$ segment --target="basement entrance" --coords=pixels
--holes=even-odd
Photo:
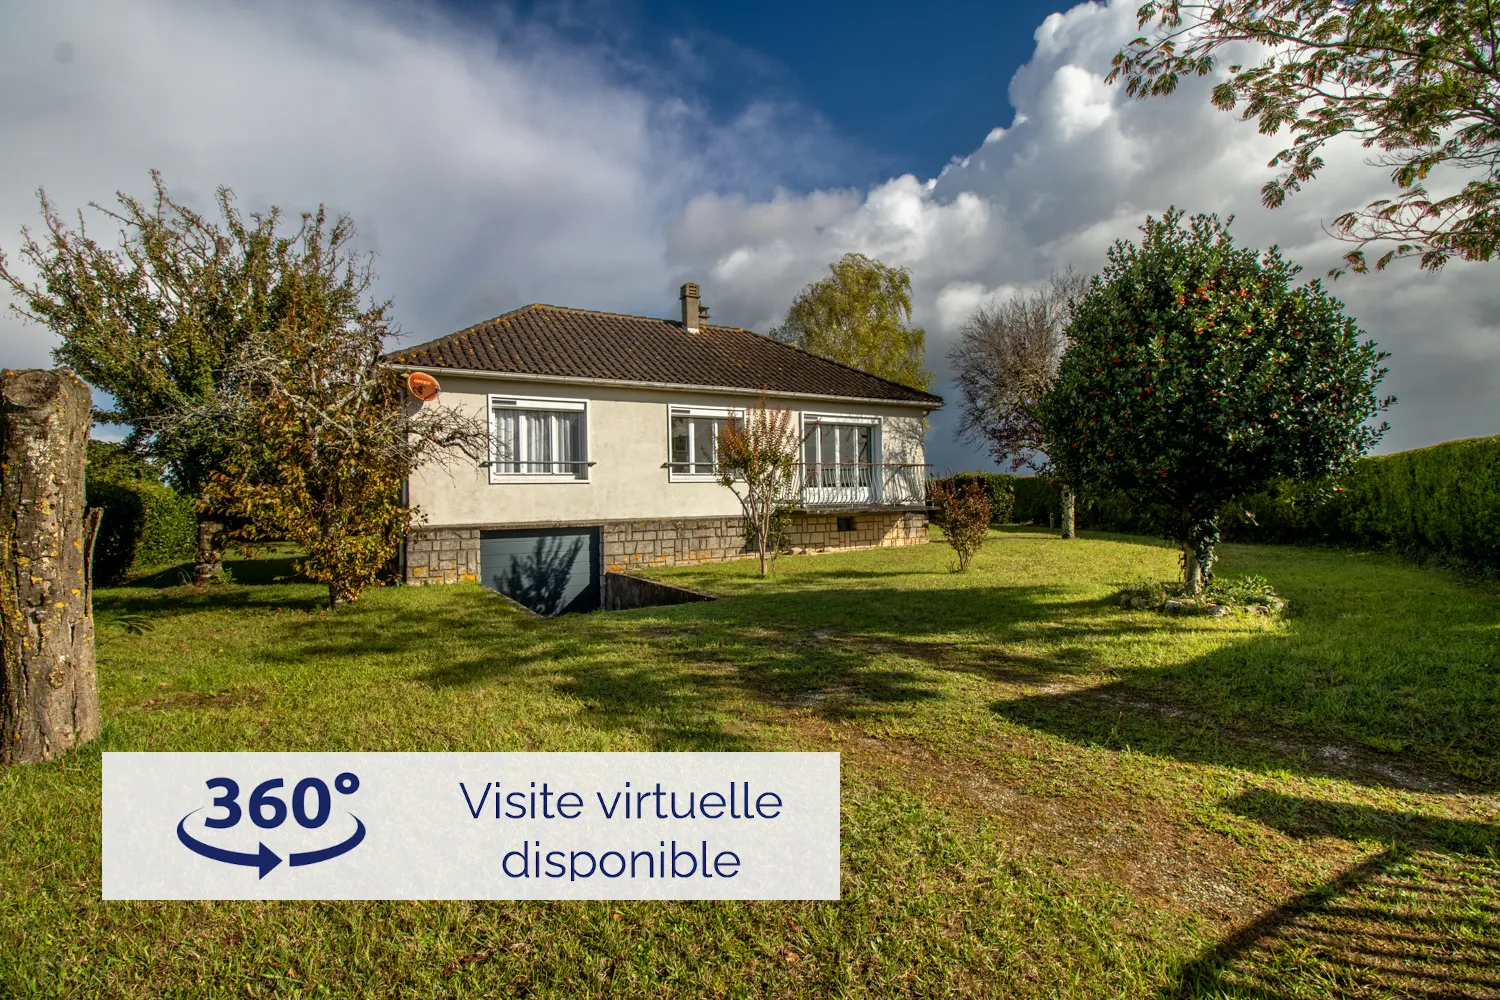
[[[480,532],[480,567],[482,584],[543,615],[593,611],[600,606],[602,566],[600,528],[569,528],[548,529],[485,530]]]

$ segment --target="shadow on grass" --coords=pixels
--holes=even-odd
[[[1300,838],[1331,835],[1349,839],[1382,841],[1390,846],[1327,882],[1270,911],[1183,967],[1162,998],[1216,997],[1281,998],[1360,994],[1427,997],[1494,996],[1500,983],[1500,827],[1471,821],[1436,819],[1368,807],[1299,798],[1256,789],[1221,803],[1232,811]]]
[[[1459,792],[1500,784],[1500,763],[1483,707],[1484,694],[1469,700],[1464,690],[1430,691],[1420,699],[1403,683],[1381,683],[1382,677],[1339,677],[1331,662],[1296,655],[1296,644],[1283,635],[1269,634],[1239,639],[1178,665],[1132,670],[1123,679],[1097,686],[994,702],[990,709],[1011,722],[1057,735],[1082,745],[1131,750],[1182,761],[1350,780],[1361,784],[1429,792]]]
[[[478,587],[446,588],[441,600],[375,594],[348,609],[277,623],[288,638],[263,657],[282,666],[362,654],[390,658],[394,667],[437,689],[450,689],[528,681],[585,703],[594,726],[652,731],[660,744],[685,748],[734,741],[727,714],[736,697],[801,708],[824,719],[902,718],[944,693],[939,671],[964,672],[996,683],[1072,689],[999,701],[991,706],[1000,717],[1088,745],[1123,747],[1196,762],[1340,777],[1376,785],[1444,789],[1388,750],[1441,761],[1450,772],[1476,780],[1495,782],[1498,753],[1488,722],[1500,701],[1483,661],[1496,645],[1476,625],[1488,607],[1451,608],[1448,620],[1344,613],[1369,606],[1347,594],[1276,632],[1215,630],[1207,653],[1175,663],[1175,637],[1199,626],[1147,613],[1130,613],[1062,586],[979,586],[932,588],[895,579],[877,586],[870,571],[830,566],[816,587],[757,586],[710,603],[542,619],[523,615]],[[289,559],[263,557],[234,564],[238,583],[220,588],[163,591],[126,587],[100,593],[104,612],[180,615],[207,608],[321,609],[320,589],[304,584],[249,585],[251,579],[277,580],[290,571]],[[1334,585],[1345,579],[1313,560],[1303,580]],[[1371,747],[1353,753],[1332,739]],[[1117,663],[1161,664],[1119,669]],[[1098,686],[1102,673],[1119,679]]]

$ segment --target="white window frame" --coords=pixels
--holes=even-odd
[[[680,471],[673,465],[672,448],[672,422],[675,417],[703,417],[719,419],[744,419],[746,411],[742,408],[691,406],[669,404],[667,408],[667,465],[669,482],[718,482],[718,472],[704,473]],[[688,453],[690,457],[694,454],[693,424],[689,423],[690,431]],[[717,455],[715,451],[715,466],[717,466]]]
[[[589,416],[589,401],[585,399],[546,397],[526,397],[494,393],[488,395],[487,420],[489,431],[489,454],[488,477],[491,484],[549,483],[554,484],[588,484],[591,480],[593,446]],[[550,410],[582,413],[584,452],[581,460],[591,463],[583,466],[581,476],[574,472],[550,473],[509,473],[500,471],[494,460],[497,429],[495,416],[496,410],[501,408],[519,410]]]
[[[883,463],[883,416],[817,412],[802,412],[800,422],[801,433],[798,444],[798,460],[802,473],[802,487],[803,491],[835,490],[848,488],[840,486],[829,487],[823,486],[809,488],[806,484],[806,468],[808,464],[805,447],[808,434],[813,425],[870,426],[870,454],[871,476],[871,489],[876,499],[881,495],[881,477],[876,470]],[[823,465],[820,440],[818,446],[819,459],[816,464]]]

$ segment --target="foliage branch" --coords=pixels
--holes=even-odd
[[[1357,246],[1343,257],[1347,268],[1367,272],[1366,249],[1377,242],[1397,244],[1373,261],[1378,271],[1396,258],[1416,256],[1422,268],[1437,269],[1450,259],[1491,260],[1500,238],[1500,13],[1491,0],[1223,0],[1207,3],[1154,0],[1137,8],[1140,27],[1155,22],[1154,34],[1137,38],[1115,55],[1110,81],[1124,77],[1129,95],[1143,98],[1173,93],[1181,76],[1211,76],[1225,52],[1244,50],[1261,54],[1259,62],[1234,62],[1212,92],[1212,104],[1227,111],[1242,107],[1241,116],[1269,136],[1287,127],[1295,139],[1269,163],[1285,172],[1263,185],[1262,201],[1273,209],[1324,168],[1323,150],[1333,139],[1348,136],[1379,152],[1372,162],[1388,168],[1399,193],[1337,216],[1330,233]],[[1459,171],[1478,171],[1480,176],[1457,187]],[[1448,193],[1430,193],[1427,183],[1437,179]]]

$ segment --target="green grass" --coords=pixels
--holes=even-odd
[[[723,595],[717,602],[546,620],[525,617],[477,586],[379,589],[335,614],[321,610],[322,588],[290,580],[284,558],[233,562],[234,583],[199,592],[177,586],[174,570],[96,595],[105,732],[97,745],[52,763],[0,772],[0,997],[1159,996],[1494,995],[1500,988],[1500,738],[1500,596],[1386,557],[1289,548],[1225,546],[1221,574],[1262,573],[1292,602],[1285,618],[1177,619],[1114,607],[1109,598],[1123,583],[1173,574],[1175,553],[1139,539],[1095,535],[1069,543],[1028,529],[994,533],[969,574],[951,574],[946,546],[786,558],[768,582],[748,562],[662,571],[661,576]],[[834,903],[102,903],[99,897],[99,750],[761,750],[834,749],[844,754],[843,899]],[[107,623],[133,614],[154,626],[139,636]]]

